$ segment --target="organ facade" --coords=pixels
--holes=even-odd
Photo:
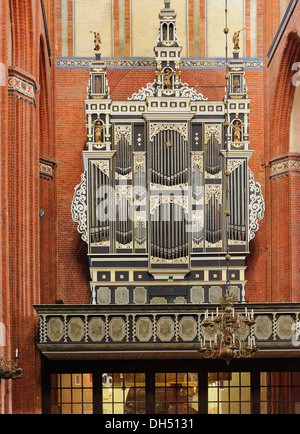
[[[87,121],[87,150],[83,151],[84,169],[82,181],[76,188],[72,208],[72,214],[82,238],[88,245],[91,278],[91,304],[217,303],[230,283],[231,290],[240,302],[246,301],[245,259],[249,251],[249,243],[258,227],[258,221],[263,218],[264,204],[259,184],[255,183],[248,163],[252,154],[249,138],[250,102],[247,92],[244,63],[239,57],[239,51],[235,50],[228,66],[228,76],[224,84],[224,101],[210,101],[181,80],[181,49],[176,30],[176,14],[167,1],[159,16],[160,24],[155,49],[156,69],[154,82],[139,90],[127,101],[115,101],[111,100],[105,65],[98,50],[92,63],[85,109]],[[227,252],[231,254],[230,271],[225,257]]]

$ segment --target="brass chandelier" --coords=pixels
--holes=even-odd
[[[243,330],[248,327],[251,330],[255,323],[253,310],[249,313],[246,306],[244,314],[235,312],[234,304],[235,298],[230,295],[226,295],[221,301],[222,311],[220,313],[218,307],[215,314],[209,315],[208,310],[205,313],[205,317],[202,323],[202,327],[212,336],[208,341],[205,337],[200,339],[200,347],[199,352],[206,358],[221,358],[225,360],[228,365],[233,358],[251,358],[257,351],[254,334],[249,333],[247,344],[241,335]]]

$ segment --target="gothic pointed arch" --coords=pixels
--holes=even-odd
[[[275,99],[273,105],[273,114],[271,124],[271,140],[270,153],[271,159],[279,155],[289,152],[290,144],[290,126],[293,102],[296,87],[293,82],[293,75],[296,73],[292,66],[299,61],[300,49],[300,36],[296,31],[290,33],[287,38],[286,45],[282,55],[280,66],[280,72],[277,79],[275,95]]]

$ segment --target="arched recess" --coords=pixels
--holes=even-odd
[[[276,85],[275,96],[275,100],[273,103],[273,111],[271,119],[271,125],[270,158],[272,159],[280,155],[287,154],[290,149],[290,130],[293,101],[296,88],[293,83],[293,75],[296,73],[292,66],[297,62],[299,62],[300,50],[300,36],[296,31],[289,34],[282,57]]]
[[[10,6],[10,2],[9,1],[8,8],[8,48],[7,61],[7,65],[9,68],[12,64],[12,52],[13,48],[12,33],[11,14]]]
[[[270,229],[269,233],[271,248],[270,260],[271,276],[271,302],[296,302],[300,301],[299,284],[300,274],[299,270],[300,238],[300,223],[299,219],[300,205],[298,200],[299,178],[296,172],[300,161],[297,155],[300,150],[296,135],[300,132],[299,123],[300,93],[298,86],[295,86],[295,64],[300,60],[300,35],[295,30],[287,36],[286,41],[279,64],[273,101],[271,101],[270,144],[270,163],[271,169],[269,210],[270,208]]]
[[[291,114],[290,131],[290,140],[289,153],[300,153],[300,76],[298,71],[294,77],[296,86],[294,96]],[[300,62],[299,67],[300,69]]]
[[[12,52],[11,65],[15,67],[19,67],[23,70],[32,74],[33,73],[34,53],[34,35],[33,12],[33,5],[31,0],[9,0],[11,23],[12,45],[13,49]]]

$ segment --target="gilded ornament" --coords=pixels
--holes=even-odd
[[[89,32],[94,34],[94,45],[95,43],[94,51],[100,51],[101,45],[101,37],[99,32],[97,32],[91,31]]]
[[[239,49],[240,51],[240,46],[239,41],[240,33],[245,30],[245,28],[241,30],[234,33],[233,40],[234,46],[234,50],[238,51]]]

